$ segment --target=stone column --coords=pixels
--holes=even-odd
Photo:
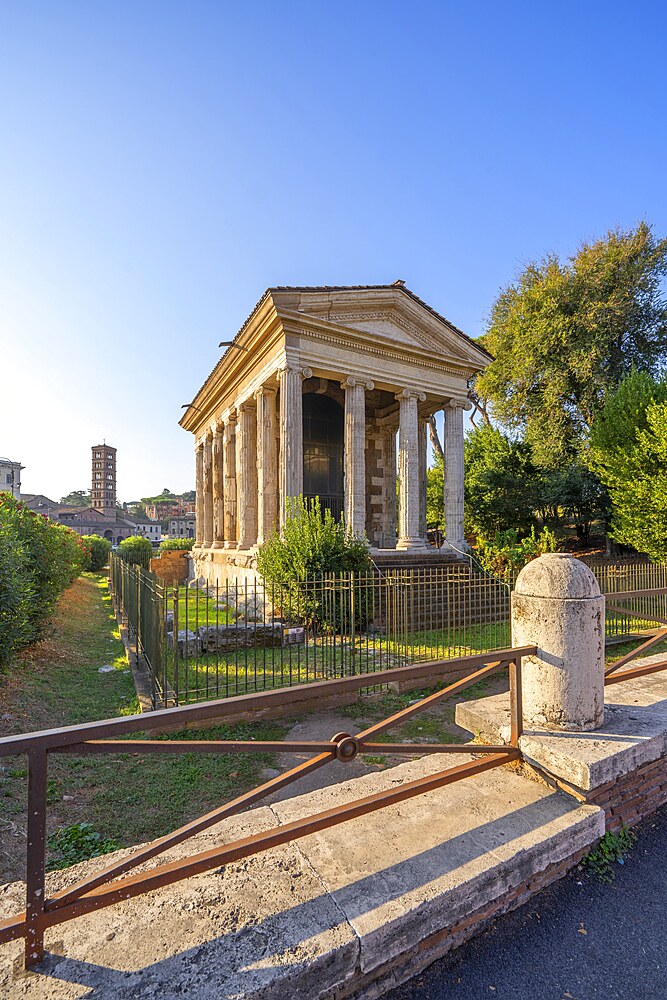
[[[420,417],[418,423],[419,461],[419,534],[425,544],[428,544],[427,523],[427,502],[426,489],[427,455],[428,425],[427,420]]]
[[[399,460],[398,464],[399,482],[399,535],[396,548],[402,550],[424,549],[424,543],[419,534],[420,515],[418,401],[425,401],[425,393],[416,390],[404,389],[394,397],[399,401]]]
[[[257,543],[262,544],[277,527],[277,461],[276,438],[276,387],[262,386],[255,394],[257,409],[257,459],[258,507]]]
[[[229,549],[237,546],[236,500],[236,412],[232,411],[225,422],[223,430],[223,461],[224,483],[223,495],[224,523],[224,547]]]
[[[519,574],[512,597],[512,646],[537,645],[537,654],[522,657],[522,691],[524,726],[534,729],[569,730],[589,730],[598,728],[604,723],[604,642],[605,600],[594,576],[586,565],[569,554],[549,553],[527,564]]]
[[[238,545],[240,549],[249,548],[257,542],[257,500],[258,496],[257,473],[256,407],[254,402],[247,400],[238,407],[239,417],[237,431],[236,464],[237,508],[237,531]]]
[[[212,448],[213,434],[212,430],[208,430],[206,434],[204,450],[204,516],[203,547],[210,548],[213,541],[213,492],[212,469]]]
[[[195,547],[200,548],[203,542],[204,530],[204,442],[199,442],[196,446],[196,476],[195,541]]]
[[[280,525],[284,525],[288,499],[303,494],[303,435],[302,380],[312,376],[312,370],[288,364],[277,373],[280,387],[280,460],[279,464],[280,502]]]
[[[383,450],[383,520],[382,524],[383,548],[395,548],[397,539],[396,528],[397,519],[396,498],[396,427],[385,428],[382,436]]]
[[[374,384],[371,380],[349,377],[340,385],[345,391],[344,483],[345,493],[345,524],[355,535],[364,536],[366,528],[366,493],[365,470],[366,420],[365,407],[365,392],[374,389]]]
[[[453,400],[445,406],[444,461],[444,501],[446,528],[445,542],[458,549],[467,550],[467,545],[465,541],[463,524],[464,518],[464,450],[463,411],[471,408],[471,403]]]
[[[222,421],[218,421],[215,426],[212,457],[213,461],[213,548],[222,548],[224,543],[224,499],[223,464],[223,426]]]

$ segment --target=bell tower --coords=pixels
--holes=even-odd
[[[91,504],[93,508],[103,513],[105,517],[115,518],[116,510],[116,449],[105,444],[92,446],[92,464],[91,491],[92,497]]]

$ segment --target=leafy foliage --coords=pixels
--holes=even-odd
[[[667,272],[667,240],[657,240],[648,225],[642,222],[634,231],[613,230],[595,243],[584,245],[564,264],[554,254],[527,266],[516,282],[502,291],[492,309],[489,327],[480,341],[496,360],[478,377],[475,390],[500,422],[523,435],[539,465],[550,469],[566,465],[575,457],[596,413],[608,395],[632,369],[656,374],[664,363],[667,346],[667,305],[660,285]]]
[[[608,398],[600,415],[593,425],[587,457],[589,465],[606,485],[613,505],[611,534],[615,540],[634,547],[657,560],[667,559],[667,379],[655,380],[645,373],[633,372],[619,386],[616,392]]]
[[[319,497],[306,501],[301,495],[291,501],[285,523],[281,534],[275,533],[260,547],[257,557],[257,566],[261,575],[267,582],[282,585],[319,577],[325,574],[368,570],[371,566],[367,541],[348,532],[342,519],[336,522],[328,508],[322,512]]]
[[[88,507],[91,505],[92,495],[90,490],[82,490],[78,491],[73,491],[60,499],[60,503],[67,506],[84,507]]]
[[[172,539],[168,539],[162,542],[159,547],[159,552],[172,551],[190,551],[194,545],[194,539],[182,538],[176,538]]]
[[[427,527],[431,529],[439,529],[444,533],[445,525],[444,496],[444,465],[442,457],[436,452],[434,466],[427,469],[426,478],[426,509]]]
[[[635,832],[622,826],[618,832],[609,831],[604,834],[597,847],[582,859],[582,865],[601,882],[610,883],[615,879],[614,863],[623,864],[626,856],[635,844],[637,837]]]
[[[89,563],[90,549],[87,542],[70,529],[31,511],[9,493],[3,492],[0,496],[0,639],[0,664],[8,662],[14,652],[40,637],[60,595]]]
[[[496,532],[513,528],[520,532],[528,531],[535,522],[535,513],[540,504],[540,474],[532,460],[530,447],[523,442],[514,441],[495,428],[483,426],[469,433],[465,442],[465,500],[466,530],[472,532],[480,539],[492,539]]]
[[[98,535],[89,535],[86,539],[90,547],[90,556],[89,563],[87,567],[89,571],[97,571],[103,568],[107,564],[110,551],[112,546],[110,541]]]
[[[483,542],[479,550],[479,559],[483,568],[495,576],[508,582],[513,582],[521,569],[530,561],[545,553],[555,551],[557,547],[555,534],[547,528],[543,528],[538,535],[532,526],[530,533],[521,539],[515,529],[496,532],[495,539]]]
[[[91,824],[86,822],[79,822],[63,828],[56,829],[47,839],[47,846],[50,856],[48,870],[58,870],[66,868],[83,861],[120,849],[122,845],[113,838],[104,838],[94,830]]]
[[[119,543],[117,551],[117,555],[126,562],[137,564],[144,567],[148,567],[153,550],[152,545],[149,539],[143,536],[136,535],[130,536]]]

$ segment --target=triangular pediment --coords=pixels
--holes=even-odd
[[[365,288],[317,289],[300,289],[297,297],[292,297],[287,308],[297,313],[306,326],[309,317],[320,324],[324,323],[353,338],[355,333],[395,349],[403,348],[409,352],[419,351],[436,358],[478,370],[486,366],[491,358],[464,334],[402,286],[373,286]],[[277,301],[278,310],[283,303]]]

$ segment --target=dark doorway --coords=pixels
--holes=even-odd
[[[332,397],[307,392],[303,397],[303,444],[304,466],[304,494],[306,498],[319,497],[322,509],[329,509],[337,520],[343,511],[344,492],[343,469],[344,435],[344,410]]]

